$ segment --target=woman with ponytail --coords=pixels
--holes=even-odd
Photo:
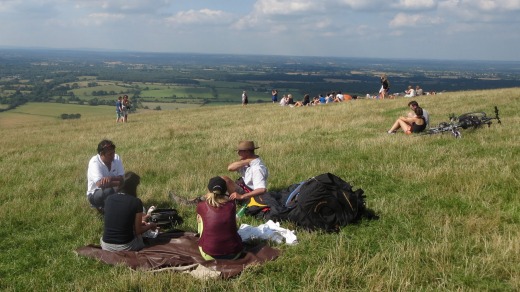
[[[236,212],[236,203],[228,198],[226,181],[220,177],[214,177],[209,180],[208,187],[209,192],[206,195],[204,200],[198,203],[196,209],[197,215],[198,231],[200,235],[199,244],[198,242],[200,252],[203,258],[207,260],[222,259],[235,259],[239,258],[243,250],[242,241],[237,231]]]

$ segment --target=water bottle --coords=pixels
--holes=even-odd
[[[237,218],[239,218],[243,217],[247,210],[247,205],[243,205],[239,210],[236,215]]]

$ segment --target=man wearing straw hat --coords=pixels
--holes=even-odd
[[[262,195],[267,192],[267,188],[268,170],[258,155],[255,154],[255,150],[260,147],[255,147],[254,141],[240,141],[236,150],[241,159],[228,165],[228,171],[237,171],[240,175],[240,177],[236,182],[227,176],[221,176],[226,181],[227,191],[231,200],[237,200],[242,201],[246,204],[251,204],[251,202],[247,202],[249,198],[254,201],[253,197]],[[201,201],[205,200],[205,197],[199,197],[189,200],[179,196],[172,192],[169,193],[170,198],[176,203],[183,205],[194,205]],[[265,206],[255,201],[252,205],[261,206]]]
[[[237,171],[241,177],[238,182],[233,182],[229,177],[224,177],[228,186],[228,191],[230,195],[230,199],[244,200],[253,197],[261,195],[267,192],[267,188],[268,170],[258,155],[255,154],[255,150],[260,147],[255,147],[254,141],[240,141],[236,150],[240,158],[241,159],[228,165],[228,171]]]

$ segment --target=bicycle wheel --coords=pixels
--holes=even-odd
[[[458,117],[458,124],[461,128],[466,129],[471,127],[475,128],[480,126],[489,122],[489,119],[484,112],[473,112],[471,113],[467,113],[463,114]]]

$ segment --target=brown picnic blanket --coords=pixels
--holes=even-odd
[[[197,243],[198,238],[196,233],[180,231],[174,231],[160,234],[156,239],[148,239],[148,245],[143,249],[139,251],[125,251],[111,252],[102,250],[99,245],[89,245],[76,249],[78,255],[96,259],[111,265],[124,265],[134,270],[150,271],[175,270],[179,271],[186,270],[192,270],[202,268],[206,271],[212,271],[216,274],[225,279],[235,276],[241,273],[246,266],[254,264],[260,264],[277,258],[281,251],[262,243],[254,245],[245,244],[245,253],[241,258],[234,260],[216,260],[208,261],[204,260],[200,254]]]

